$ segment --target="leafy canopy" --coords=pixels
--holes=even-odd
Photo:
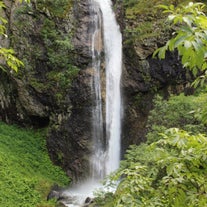
[[[195,3],[191,2],[186,6],[180,6],[176,8],[172,5],[168,6],[164,5],[160,5],[159,7],[165,10],[162,12],[169,14],[167,19],[170,24],[174,29],[173,37],[169,40],[167,42],[163,47],[159,48],[153,53],[154,58],[157,54],[160,59],[164,59],[167,50],[172,51],[177,50],[181,58],[182,63],[184,67],[190,69],[196,78],[192,85],[195,87],[201,86],[204,87],[207,79],[207,17],[204,12],[205,4],[203,3]],[[206,107],[201,110],[200,116],[203,122],[207,123],[207,109]]]
[[[207,100],[206,96],[207,92],[201,92],[197,94],[189,96],[186,96],[182,93],[178,95],[169,97],[168,101],[164,99],[159,95],[156,96],[153,101],[153,106],[154,104],[153,110],[151,110],[149,114],[146,128],[147,130],[147,143],[151,144],[151,143],[160,139],[161,137],[160,133],[162,133],[166,130],[170,128],[180,128],[194,134],[201,133],[205,133],[207,129],[206,122],[200,117],[201,111],[205,108]]]
[[[191,2],[186,6],[175,7],[172,5],[168,6],[164,5],[159,5],[160,8],[164,9],[163,13],[168,13],[168,22],[174,27],[175,31],[172,38],[162,47],[157,49],[152,56],[158,55],[159,59],[164,59],[167,50],[172,51],[177,50],[180,56],[183,66],[188,68],[192,71],[195,76],[199,74],[199,78],[194,82],[195,87],[199,84],[203,85],[207,77],[207,64],[206,60],[207,56],[207,17],[204,12],[205,5],[202,3],[195,3]]]

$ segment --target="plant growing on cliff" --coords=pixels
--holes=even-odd
[[[3,47],[0,43],[0,57],[1,61],[3,61],[0,65],[0,69],[5,70],[5,69],[2,64],[6,63],[8,67],[12,69],[12,70],[17,72],[18,68],[23,66],[24,65],[23,62],[18,59],[15,55],[15,53],[13,49],[11,48],[7,48]],[[0,38],[7,38],[6,31],[6,27],[7,21],[4,17],[0,16]],[[1,11],[6,8],[5,3],[4,5],[3,1],[0,1],[0,11]],[[31,1],[27,0],[24,0],[24,1],[28,3]],[[23,0],[20,0],[21,4],[23,1]]]
[[[124,32],[126,37],[125,43],[129,44],[132,43],[139,43],[137,44],[149,42],[149,40],[162,40],[163,38],[163,33],[165,33],[165,38],[166,36],[167,26],[168,25],[164,24],[165,18],[165,14],[161,13],[159,8],[155,6],[158,5],[163,4],[167,5],[172,4],[177,4],[188,0],[153,0],[149,1],[143,0],[123,0],[125,15],[126,28]]]
[[[63,18],[68,14],[71,9],[74,2],[74,0],[47,0],[41,1],[43,0],[38,0],[36,1],[37,5],[37,9],[41,11],[43,11],[49,14],[54,17]]]

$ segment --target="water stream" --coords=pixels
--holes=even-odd
[[[92,66],[94,70],[94,77],[91,83],[92,90],[94,95],[94,107],[92,112],[93,118],[92,124],[93,146],[93,152],[91,158],[91,176],[87,182],[80,184],[78,188],[70,189],[67,193],[74,197],[77,197],[75,203],[66,205],[70,207],[81,206],[87,196],[92,196],[92,193],[96,187],[101,186],[99,183],[104,177],[114,171],[119,167],[120,157],[121,116],[121,101],[120,82],[122,70],[122,37],[112,8],[112,4],[111,0],[91,0],[91,11],[93,14],[93,24],[94,30],[92,38]],[[102,46],[104,46],[105,70],[104,78],[101,70],[101,54]],[[103,44],[102,41],[102,35],[103,37]],[[102,83],[104,79],[105,83]]]
[[[92,130],[93,144],[92,155],[90,161],[90,171],[91,169],[90,176],[94,179],[102,179],[106,175],[105,164],[106,155],[105,150],[106,139],[104,131],[104,117],[103,108],[104,106],[102,96],[102,92],[103,88],[102,83],[101,60],[102,40],[102,26],[103,28],[102,19],[102,15],[99,4],[93,0],[92,0],[90,9],[91,11],[91,16],[93,20],[93,29],[94,29],[92,37],[92,67],[94,71],[93,76],[91,83],[92,97],[94,100],[94,104],[92,112]]]
[[[115,170],[119,167],[120,155],[120,146],[121,124],[121,100],[120,83],[122,68],[122,38],[117,21],[116,23],[115,15],[112,9],[112,4],[111,0],[96,0],[100,5],[103,16],[104,43],[106,71],[106,139],[108,142],[106,153],[106,161],[105,165],[106,169],[106,175],[107,175]]]

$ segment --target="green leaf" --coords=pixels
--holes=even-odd
[[[183,23],[184,21],[190,28],[192,24],[192,19],[191,21],[192,16],[185,16],[181,19],[183,19]]]
[[[207,62],[204,62],[201,68],[202,71],[206,71],[207,69]]]
[[[174,20],[174,19],[176,16],[172,14],[168,16],[168,20],[170,21]]]
[[[196,18],[196,22],[198,23],[201,28],[206,29],[207,29],[207,17],[205,15],[201,15]]]
[[[166,10],[168,10],[170,8],[166,5],[157,5],[156,7]]]
[[[172,11],[173,10],[175,9],[174,5],[171,4],[169,7]]]
[[[187,40],[185,40],[184,43],[184,47],[187,49],[191,47],[192,46],[192,42]]]
[[[166,46],[164,46],[159,48],[153,53],[153,57],[156,57],[154,56],[158,55],[159,59],[164,59],[165,57],[166,50]]]
[[[169,40],[166,44],[167,47],[168,45],[169,51],[174,51],[175,47],[175,39],[173,39]]]
[[[190,2],[187,6],[183,6],[176,8],[172,5],[168,7],[166,6],[162,6],[159,8],[163,8],[166,13],[170,13],[168,16],[168,21],[169,19],[172,26],[176,26],[175,37],[173,37],[167,41],[166,45],[161,48],[157,49],[153,56],[157,55],[161,59],[165,58],[165,54],[167,50],[172,51],[177,49],[182,61],[182,65],[187,68],[191,70],[196,77],[199,73],[197,72],[201,70],[203,71],[207,70],[206,58],[207,56],[207,18],[203,10],[205,5],[202,3],[196,3]]]
[[[19,67],[23,67],[24,66],[23,62],[19,60],[19,59],[14,56],[14,50],[12,49],[0,48],[0,57],[3,57],[5,60],[7,64],[10,68],[16,72],[17,72]]]
[[[174,48],[175,47],[176,48],[180,45],[182,45],[188,36],[187,35],[183,33],[179,33],[175,38]]]

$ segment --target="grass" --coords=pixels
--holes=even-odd
[[[29,130],[22,129],[14,126],[9,126],[1,122],[0,123],[0,207],[50,207],[54,206],[54,201],[47,202],[46,199],[48,193],[52,185],[56,183],[63,186],[69,184],[69,179],[62,170],[58,167],[53,165],[48,156],[45,142],[44,133],[39,131]]]

